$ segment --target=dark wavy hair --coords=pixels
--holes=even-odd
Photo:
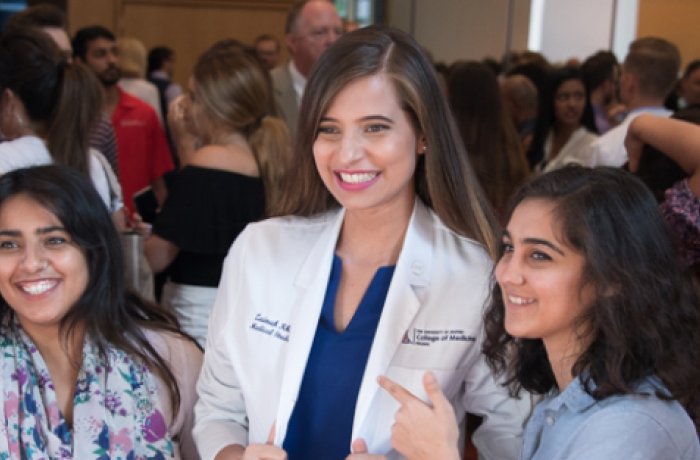
[[[594,300],[580,321],[586,324],[587,336],[580,338],[589,344],[575,362],[571,372],[582,379],[586,391],[598,400],[617,394],[634,393],[636,384],[648,376],[657,376],[666,386],[668,393],[658,393],[659,397],[677,399],[685,404],[697,394],[700,383],[700,312],[697,295],[682,265],[653,196],[640,180],[624,170],[608,168],[591,169],[578,166],[569,166],[537,177],[515,194],[510,213],[523,201],[534,199],[546,200],[555,204],[554,212],[563,239],[569,246],[583,255],[585,262],[581,285],[594,287]],[[500,288],[496,284],[485,317],[486,338],[483,349],[488,363],[495,372],[504,374],[513,394],[522,389],[543,395],[557,386],[542,339],[515,338],[504,330],[504,304]]]
[[[0,176],[0,209],[8,199],[18,195],[24,195],[35,201],[55,215],[84,255],[90,276],[85,290],[60,323],[61,335],[65,344],[73,336],[79,326],[83,326],[86,332],[97,345],[104,360],[108,348],[114,347],[122,350],[143,363],[163,379],[170,394],[175,413],[180,404],[180,395],[175,378],[168,364],[156,351],[144,334],[144,329],[168,332],[184,336],[174,315],[157,305],[148,302],[126,288],[120,239],[106,208],[89,179],[71,168],[58,165],[52,165],[16,170]],[[0,296],[0,322],[5,323],[14,315],[12,307]]]

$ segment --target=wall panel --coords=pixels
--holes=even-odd
[[[700,18],[700,1],[694,0],[639,0],[638,37],[651,35],[663,37],[673,42],[679,47],[684,65],[693,60],[700,58],[700,38],[698,34],[698,18]]]
[[[283,44],[283,30],[287,11],[293,0],[85,0],[70,0],[69,11],[72,31],[90,24],[100,23],[113,30],[117,36],[133,36],[142,40],[147,48],[158,45],[168,45],[177,52],[175,79],[185,85],[197,56],[215,41],[225,38],[234,38],[250,44],[258,34],[265,32],[277,36]]]
[[[413,33],[417,40],[431,52],[436,60],[449,63],[462,59],[480,59],[487,57],[501,58],[507,48],[509,35],[508,12],[511,5],[511,0],[387,0],[388,23],[394,26]],[[510,36],[510,45],[513,50],[524,50],[527,45],[530,0],[512,0],[512,29]]]

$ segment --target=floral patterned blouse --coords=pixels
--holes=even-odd
[[[2,414],[4,423],[0,424],[0,459],[65,459],[98,460],[119,459],[130,460],[196,458],[193,447],[188,445],[188,435],[174,430],[191,430],[191,422],[185,422],[191,415],[173,417],[164,385],[143,365],[119,349],[107,349],[104,359],[98,352],[96,345],[88,339],[84,342],[82,367],[79,372],[73,403],[73,427],[69,426],[59,408],[54,386],[43,358],[29,336],[15,323],[0,327],[0,349],[3,355],[0,374],[0,391],[3,397]],[[161,355],[169,362],[178,350],[169,346],[164,334],[147,331],[147,335]],[[182,398],[181,409],[191,414],[194,398],[186,394]],[[178,440],[183,443],[188,453],[181,456]],[[173,418],[180,419],[179,426],[173,423]],[[196,363],[197,352],[190,357]],[[180,393],[189,392],[185,387]]]
[[[676,183],[665,192],[665,200],[660,206],[661,211],[665,219],[676,236],[681,245],[682,254],[687,265],[691,265],[700,262],[700,200],[689,188],[687,178]]]

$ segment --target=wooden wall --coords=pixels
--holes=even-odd
[[[147,47],[165,44],[177,51],[176,80],[185,85],[198,54],[216,40],[231,37],[250,43],[260,32],[275,34],[283,44],[283,30],[286,12],[293,0],[61,0],[67,3],[71,32],[87,25],[102,24],[114,31],[117,36],[134,36],[141,39]],[[387,22],[408,31],[413,30],[417,39],[433,52],[437,59],[449,62],[466,58],[479,59],[488,55],[499,57],[506,47],[507,27],[507,0],[489,0],[489,9],[479,0],[389,0]],[[697,35],[697,20],[700,16],[700,0],[639,0],[637,36],[656,35],[669,39],[679,46],[684,64],[700,56],[700,42]],[[530,0],[517,0],[513,22],[511,42],[512,49],[525,49],[527,42]],[[411,19],[411,2],[415,2],[415,19]],[[433,8],[436,1],[441,4],[442,8]]]
[[[260,33],[269,33],[278,37],[283,45],[283,32],[286,15],[292,0],[68,0],[68,12],[71,32],[88,25],[100,24],[112,30],[116,36],[133,36],[143,41],[147,48],[158,45],[166,45],[176,50],[176,63],[175,80],[185,85],[198,55],[214,42],[224,38],[233,38],[249,43]]]
[[[696,0],[639,0],[639,11],[637,37],[653,35],[668,39],[679,47],[684,66],[689,62],[695,59],[700,59],[700,36],[698,32],[698,20],[700,16],[700,1]]]

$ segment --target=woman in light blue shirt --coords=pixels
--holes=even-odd
[[[682,405],[696,400],[700,357],[698,300],[651,194],[642,183],[624,171],[605,168],[594,169],[572,166],[536,178],[518,192],[502,239],[501,255],[495,270],[496,285],[485,318],[486,338],[483,351],[492,369],[504,374],[514,394],[525,390],[543,397],[525,428],[521,460],[606,459],[700,459],[700,447],[694,425]],[[410,459],[426,458],[418,452],[438,451],[454,437],[454,416],[443,410],[443,397],[427,377],[424,384],[434,407],[421,404],[396,384],[382,377],[381,384],[403,404],[393,429],[392,444]],[[426,426],[432,426],[430,440],[420,436]]]

